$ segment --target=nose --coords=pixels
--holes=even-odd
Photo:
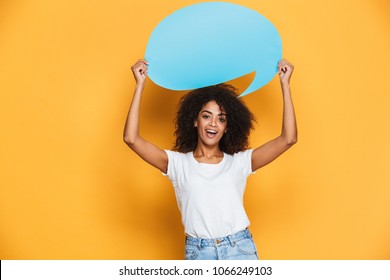
[[[216,118],[214,117],[212,118],[211,118],[210,122],[210,126],[214,126],[212,127],[216,126]]]

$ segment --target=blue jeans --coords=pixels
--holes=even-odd
[[[204,239],[187,236],[185,243],[185,260],[258,260],[257,250],[253,240],[252,235],[248,229],[244,230],[222,238],[212,239]]]

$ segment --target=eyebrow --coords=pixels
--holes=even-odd
[[[201,113],[205,112],[210,114],[213,115],[213,113],[207,110],[202,110]],[[223,113],[218,114],[218,116],[226,116],[226,113],[222,112]]]

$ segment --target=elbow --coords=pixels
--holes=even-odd
[[[287,147],[290,147],[297,143],[298,140],[297,135],[292,135],[288,136],[284,136],[283,139],[284,137],[284,142]]]
[[[291,147],[292,146],[297,143],[298,139],[298,138],[296,133],[295,135],[293,135],[287,138],[286,141],[287,145]]]
[[[293,137],[288,139],[287,140],[286,142],[289,147],[290,147],[297,143],[298,140],[297,137]]]
[[[123,141],[131,148],[134,144],[136,140],[135,137],[132,137],[128,135],[124,135],[123,137]]]

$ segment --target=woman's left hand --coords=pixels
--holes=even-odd
[[[283,59],[278,62],[278,72],[281,84],[288,84],[290,83],[290,79],[292,75],[294,68],[294,66],[289,62],[285,59]]]

